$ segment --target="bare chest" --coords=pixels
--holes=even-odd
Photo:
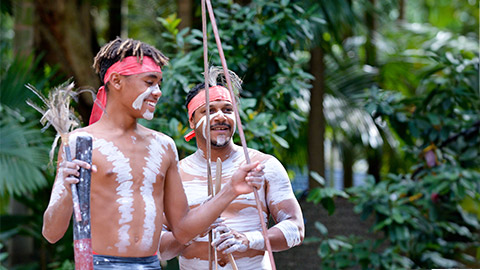
[[[134,144],[127,140],[118,140],[114,142],[106,139],[95,139],[93,145],[92,162],[97,168],[97,172],[94,176],[98,182],[109,183],[114,183],[118,185],[128,185],[126,183],[132,187],[146,185],[151,185],[162,182],[166,171],[168,168],[169,159],[164,145],[160,142],[154,139],[140,141]]]

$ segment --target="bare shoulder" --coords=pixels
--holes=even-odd
[[[76,129],[75,130],[70,132],[69,135],[71,137],[86,136],[95,137],[102,133],[102,130],[98,128],[98,126],[97,124],[93,124],[88,126]]]
[[[71,143],[75,141],[78,137],[90,137],[94,138],[94,134],[91,129],[92,128],[86,127],[82,127],[84,128],[79,128],[75,130],[70,132],[68,135],[69,143]]]
[[[289,180],[289,178],[286,170],[282,163],[274,156],[269,154],[264,153],[254,149],[249,149],[249,154],[251,158],[252,162],[258,161],[265,166],[264,171],[266,176],[268,180],[280,180],[284,181]]]
[[[178,156],[176,146],[174,140],[169,136],[161,132],[153,130],[143,126],[139,125],[139,132],[141,132],[143,136],[153,139],[158,145],[162,146],[171,151],[176,157],[178,161]]]
[[[279,161],[275,157],[269,154],[264,153],[258,150],[250,148],[248,148],[248,152],[252,161],[254,162],[258,161],[261,163],[265,163],[272,160]],[[242,152],[243,154],[243,149]]]

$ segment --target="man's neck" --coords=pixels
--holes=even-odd
[[[121,112],[117,112],[113,110],[109,110],[107,109],[105,114],[102,117],[99,122],[106,128],[113,131],[114,130],[120,131],[126,133],[133,131],[137,129],[137,119],[134,118],[129,115],[126,114]]]
[[[215,162],[219,157],[222,161],[222,162],[229,158],[229,157],[236,152],[235,145],[231,140],[226,146],[222,147],[216,147],[212,145],[211,150],[211,161]],[[202,155],[206,160],[207,156],[207,151],[206,146],[203,146],[198,148],[202,151]]]

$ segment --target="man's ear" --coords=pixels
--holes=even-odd
[[[110,75],[109,85],[109,89],[113,89],[118,90],[121,88],[121,83],[123,78],[124,77],[119,74],[115,72]]]
[[[193,121],[193,114],[192,116],[189,120],[189,125],[191,129],[194,129],[195,127],[195,125]]]

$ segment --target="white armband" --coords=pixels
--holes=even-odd
[[[301,243],[301,238],[299,230],[297,225],[295,225],[292,221],[288,220],[284,220],[274,226],[276,228],[280,229],[284,235],[285,238],[288,246],[290,248],[297,245]]]
[[[260,250],[264,250],[265,248],[265,243],[264,238],[261,232],[259,231],[253,231],[249,232],[245,232],[244,234],[248,240],[249,242],[249,248],[251,249]]]

